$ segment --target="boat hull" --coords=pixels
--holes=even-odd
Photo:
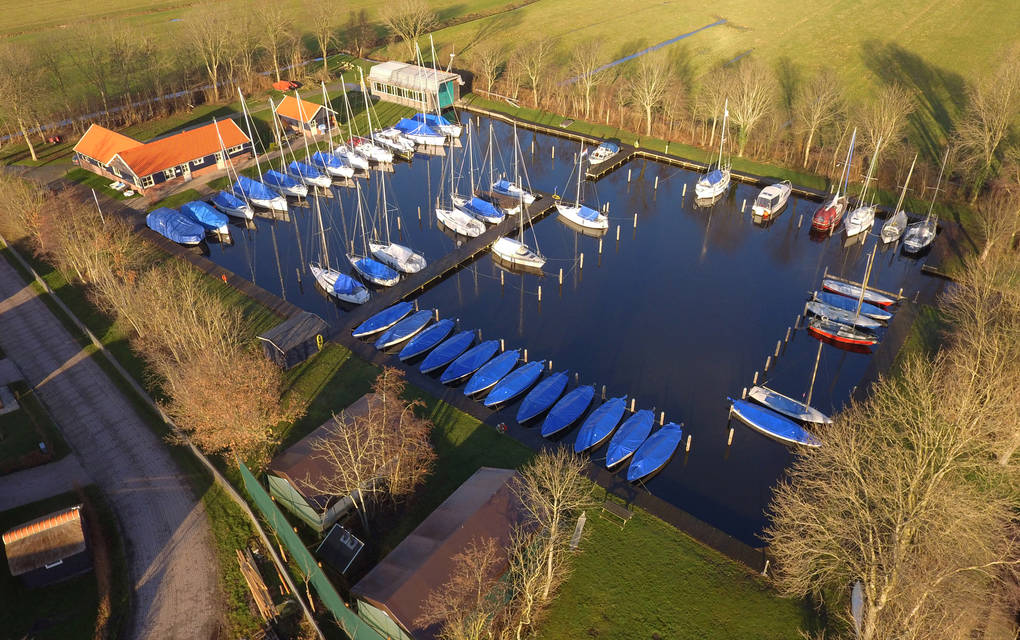
[[[558,372],[543,380],[530,391],[522,402],[516,414],[516,421],[522,424],[537,417],[552,406],[564,391],[568,382],[568,375],[564,372]]]
[[[848,200],[844,197],[833,200],[817,209],[812,218],[812,229],[819,232],[827,233],[831,235],[841,222],[844,215]]]
[[[561,398],[550,410],[541,428],[541,435],[547,438],[552,437],[570,428],[584,413],[588,408],[594,396],[594,387],[586,385],[573,390]]]
[[[456,209],[448,209],[436,208],[436,217],[450,230],[460,235],[467,237],[477,237],[485,231],[485,225],[473,217],[471,217]]]
[[[419,368],[420,372],[424,374],[431,373],[450,364],[470,347],[474,341],[474,333],[470,331],[462,331],[440,343],[423,360]]]
[[[541,375],[545,365],[544,361],[534,361],[523,365],[509,374],[497,383],[485,399],[484,405],[491,408],[512,401],[523,394],[532,387]]]
[[[493,253],[501,259],[512,265],[541,270],[547,260],[533,251],[532,251],[525,245],[516,240],[510,238],[502,237],[495,242],[492,247]]]
[[[385,330],[392,326],[398,322],[413,311],[413,304],[410,302],[399,302],[379,312],[367,319],[352,331],[352,335],[359,338],[366,337]]]
[[[722,178],[714,182],[709,181],[705,178],[699,179],[695,186],[695,194],[698,199],[706,200],[715,198],[723,194],[730,187],[731,179],[729,170],[724,170]]]
[[[871,230],[874,226],[876,209],[872,206],[866,206],[854,210],[847,218],[844,226],[844,230],[847,237],[852,237]]]
[[[627,481],[636,482],[647,478],[665,467],[677,450],[682,439],[683,433],[682,427],[674,423],[668,423],[653,434],[635,451],[633,459],[627,471]]]
[[[755,385],[748,392],[748,396],[757,402],[785,416],[804,422],[809,422],[817,424],[832,424],[832,419],[817,409],[766,387]]]
[[[402,361],[406,361],[422,355],[438,345],[446,339],[455,327],[455,322],[450,319],[442,319],[409,340],[399,353],[398,358]]]
[[[629,459],[648,437],[653,426],[654,414],[651,410],[640,410],[626,420],[611,438],[607,451],[606,464],[607,469],[614,469]]]
[[[574,205],[556,204],[557,210],[560,216],[572,223],[583,228],[598,230],[607,230],[609,225],[607,216],[596,212],[594,216],[586,216],[582,215],[583,210],[588,208],[578,205]],[[590,212],[595,210],[588,209]]]
[[[412,338],[425,329],[430,322],[433,314],[433,310],[423,310],[406,317],[385,331],[376,341],[374,346],[378,350],[389,348]]]
[[[730,412],[742,422],[753,429],[775,440],[788,444],[794,444],[813,448],[821,446],[822,442],[812,434],[808,432],[791,420],[770,409],[756,405],[747,401],[730,399],[731,403]]]

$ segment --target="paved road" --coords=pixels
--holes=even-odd
[[[0,346],[15,361],[41,400],[45,403],[87,473],[105,493],[119,519],[127,544],[127,554],[134,591],[128,638],[170,640],[176,639],[203,640],[216,637],[221,625],[223,607],[210,528],[202,503],[198,501],[159,438],[153,434],[105,373],[80,347],[33,291],[4,260],[0,259]]]

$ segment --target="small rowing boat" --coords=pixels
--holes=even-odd
[[[473,343],[475,335],[473,331],[461,331],[440,344],[425,357],[419,368],[420,372],[424,374],[430,373],[446,366],[466,351]]]
[[[464,395],[469,396],[485,392],[494,386],[514,369],[520,357],[520,351],[515,349],[500,354],[480,367],[469,380],[464,389]]]
[[[732,402],[730,412],[747,425],[765,435],[782,442],[810,447],[818,447],[822,444],[819,439],[791,420],[768,408],[743,400],[735,400],[728,398]]]
[[[495,340],[489,340],[476,345],[465,352],[452,362],[444,371],[440,377],[440,381],[444,384],[452,384],[472,374],[492,358],[499,348],[499,342]]]
[[[558,372],[543,380],[531,390],[521,403],[516,415],[517,422],[522,424],[538,416],[554,404],[563,392],[568,382],[567,372]]]
[[[398,355],[398,357],[401,361],[405,361],[421,355],[430,350],[441,342],[446,339],[455,327],[455,323],[452,319],[444,318],[439,321],[412,338],[402,349]]]
[[[651,410],[640,410],[627,419],[620,427],[610,441],[607,451],[606,462],[606,468],[611,469],[628,459],[641,445],[649,436],[653,425],[654,415]]]
[[[368,336],[385,330],[392,326],[398,322],[413,311],[414,305],[410,302],[399,302],[375,314],[363,322],[352,331],[352,335],[359,338]]]
[[[540,377],[545,365],[545,361],[533,361],[523,365],[507,375],[495,385],[484,401],[484,405],[490,408],[510,401],[527,391]]]
[[[621,396],[607,401],[594,410],[583,423],[576,437],[574,447],[575,452],[579,453],[597,448],[611,436],[620,422],[626,409],[626,396]]]
[[[681,441],[683,433],[681,426],[671,422],[661,428],[649,437],[636,451],[627,472],[627,481],[634,482],[641,480],[653,474],[663,468],[669,461],[677,449]]]
[[[584,385],[576,388],[565,395],[550,409],[540,431],[543,437],[551,437],[565,430],[574,424],[584,413],[588,408],[594,396],[594,387],[590,385]]]

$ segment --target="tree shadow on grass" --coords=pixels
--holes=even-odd
[[[862,43],[862,59],[870,71],[887,84],[898,84],[914,92],[918,107],[909,119],[921,152],[929,161],[937,163],[940,159],[944,143],[949,136],[957,119],[966,105],[966,81],[961,75],[930,64],[918,55],[905,49],[897,43],[871,39]]]

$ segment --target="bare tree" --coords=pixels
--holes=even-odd
[[[20,133],[25,141],[33,160],[37,160],[37,154],[30,137],[29,132],[36,119],[40,103],[44,94],[38,72],[34,69],[35,63],[23,47],[17,47],[8,44],[0,48],[0,92],[4,97],[0,102],[0,115]]]
[[[738,127],[738,155],[743,155],[745,147],[754,128],[774,110],[777,85],[774,73],[771,69],[757,62],[756,58],[746,58],[737,64],[736,68],[728,73],[727,94],[729,98],[730,120]]]
[[[976,202],[978,195],[993,172],[1002,144],[1020,112],[1020,45],[1014,45],[1007,52],[995,72],[969,89],[969,104],[965,115],[957,125],[955,135],[962,165],[971,176],[971,203]]]
[[[72,37],[75,44],[71,53],[74,64],[79,71],[88,81],[100,96],[105,121],[109,121],[110,107],[109,103],[112,68],[109,52],[109,42],[104,31],[83,27],[77,27]]]
[[[480,640],[493,637],[491,630],[497,613],[504,605],[504,598],[499,588],[499,575],[508,560],[494,538],[478,538],[470,541],[466,547],[452,558],[452,569],[450,578],[441,586],[430,591],[422,607],[422,614],[415,623],[424,626],[438,623],[442,626],[436,636],[442,640]]]
[[[914,98],[910,91],[897,84],[891,84],[885,86],[872,98],[857,105],[856,118],[861,134],[860,140],[862,150],[868,153],[873,151],[879,139],[881,139],[884,150],[888,151],[900,144],[908,117],[915,108]]]
[[[662,56],[646,55],[640,59],[628,84],[628,93],[630,98],[643,112],[645,116],[645,135],[651,135],[652,121],[652,113],[661,106],[668,90],[676,92],[679,88],[675,83],[670,87],[671,71],[669,61]]]
[[[798,456],[787,479],[776,488],[771,508],[773,519],[766,535],[778,569],[776,580],[782,594],[823,597],[831,593],[845,594],[853,583],[860,582],[864,604],[859,639],[868,640],[883,638],[970,638],[976,610],[983,619],[1010,626],[1011,611],[998,597],[1017,563],[1009,502],[975,488],[974,477],[988,473],[987,455],[976,424],[942,388],[946,363],[912,358],[905,363],[900,378],[880,380],[866,403],[853,405],[831,425],[818,429],[824,446]],[[834,612],[852,627],[850,607]]]
[[[229,60],[232,46],[231,42],[232,34],[228,24],[228,20],[222,13],[214,11],[210,12],[204,9],[193,13],[192,27],[189,32],[193,47],[201,59],[212,87],[212,96],[214,101],[219,101],[219,74],[221,70]]]
[[[261,36],[262,46],[270,56],[276,81],[281,81],[280,57],[283,47],[291,39],[291,23],[282,5],[274,0],[261,0],[253,12]]]
[[[409,59],[414,59],[416,55],[415,46],[420,38],[434,29],[438,24],[438,18],[427,0],[400,0],[388,5],[381,11],[380,16],[384,24],[398,37],[403,41],[408,50]]]
[[[584,109],[583,114],[586,119],[591,115],[591,101],[593,90],[605,80],[604,70],[600,70],[602,64],[601,40],[589,39],[575,45],[570,61],[570,72],[574,76],[572,80],[576,84],[583,99]]]
[[[512,530],[509,548],[509,565],[506,578],[507,585],[511,598],[506,610],[505,628],[512,633],[515,640],[523,640],[527,631],[537,623],[546,599],[543,594],[546,585],[547,567],[548,561],[541,544],[537,543],[531,530],[526,527],[517,526]],[[556,564],[553,574],[555,579],[565,572],[555,570],[563,568],[563,557],[559,555],[552,560]]]
[[[351,11],[349,15],[348,24],[345,30],[346,38],[355,56],[359,57],[363,57],[365,52],[376,44],[377,38],[375,29],[369,20],[367,10],[362,9],[358,11]]]
[[[797,127],[805,139],[804,144],[803,167],[807,166],[813,142],[818,132],[838,118],[843,108],[843,95],[841,82],[835,72],[830,68],[823,68],[818,71],[811,80],[796,97],[793,107],[793,116]]]
[[[322,61],[322,80],[329,80],[328,62],[329,50],[335,43],[337,39],[338,18],[342,4],[341,0],[317,0],[313,1],[305,0],[305,11],[309,18],[309,24],[318,46]]]
[[[565,446],[552,451],[542,451],[522,470],[511,486],[512,490],[520,500],[526,516],[534,526],[540,537],[545,574],[543,579],[541,596],[543,600],[548,599],[556,578],[556,568],[562,555],[566,552],[572,531],[571,521],[592,504],[592,483],[584,476],[585,460],[571,453]]]
[[[539,108],[540,89],[545,79],[546,72],[553,52],[555,48],[555,41],[547,36],[522,44],[517,53],[516,58],[524,74],[528,79],[530,87],[533,93],[533,103],[535,107]]]
[[[498,78],[505,61],[505,50],[503,46],[491,41],[486,41],[472,49],[470,57],[475,71],[485,84],[485,92],[491,95],[493,86]]]

